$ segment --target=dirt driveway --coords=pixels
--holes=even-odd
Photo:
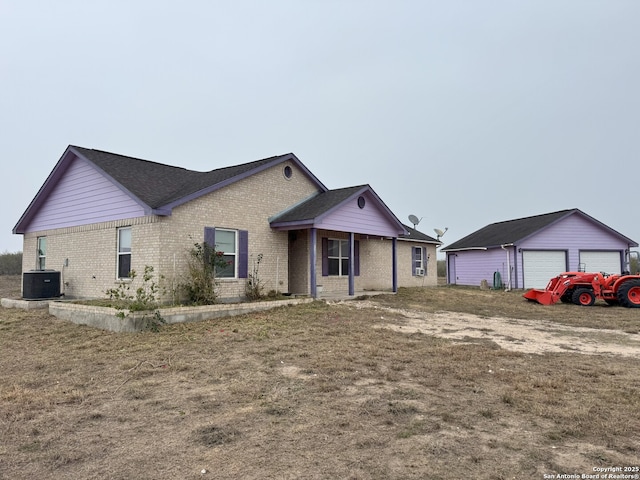
[[[587,354],[609,354],[640,358],[640,335],[627,333],[615,330],[574,327],[541,320],[531,320],[497,317],[489,317],[457,312],[441,312],[431,313],[387,307],[382,306],[370,300],[335,302],[357,309],[364,308],[378,310],[383,321],[385,314],[391,314],[396,318],[377,327],[408,333],[417,332],[462,342],[475,343],[479,341],[493,341],[502,348],[522,353],[542,354],[549,352],[575,352]]]

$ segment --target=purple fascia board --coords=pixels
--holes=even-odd
[[[287,230],[304,229],[311,228],[315,225],[313,219],[302,220],[285,222],[274,222],[270,226],[276,230]]]
[[[49,175],[36,194],[12,230],[12,234],[24,234],[27,226],[39,208],[44,202],[49,192],[54,188],[58,181],[64,175],[73,158],[69,156],[76,154],[71,151],[71,146],[68,146],[52,170]]]
[[[89,160],[73,147],[69,145],[23,214],[11,232],[15,234],[25,234],[26,228],[37,212],[44,203],[53,189],[64,175],[73,161],[77,158],[86,161],[101,174],[142,207],[145,214],[149,215],[155,213],[151,207],[142,201],[101,169],[94,163]]]

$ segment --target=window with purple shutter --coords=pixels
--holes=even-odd
[[[221,270],[217,271],[216,276],[220,278],[239,278],[247,278],[248,274],[248,230],[243,230],[217,229],[214,227],[205,227],[204,232],[204,243],[218,252],[222,252],[222,257],[229,266]]]

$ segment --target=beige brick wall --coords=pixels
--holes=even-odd
[[[298,230],[291,232],[292,238],[289,245],[289,292],[297,294],[310,294],[310,288],[309,256],[310,240],[309,230]]]
[[[436,245],[405,241],[398,241],[398,286],[405,287],[437,286],[437,270]],[[412,267],[412,246],[426,247],[428,260],[426,262],[426,273],[424,277],[417,276],[413,276],[411,271]]]
[[[36,254],[37,236],[47,236],[46,268],[61,272],[61,290],[67,296],[73,298],[90,298],[105,297],[106,290],[117,286],[116,271],[116,255],[117,231],[119,227],[132,226],[132,250],[137,253],[132,256],[132,269],[142,272],[145,265],[153,265],[153,251],[147,244],[150,240],[144,236],[157,221],[156,217],[151,216],[131,219],[24,234],[23,271],[29,271],[36,267]]]
[[[154,266],[156,278],[164,277],[162,284],[168,292],[163,300],[170,300],[180,284],[184,281],[189,249],[204,240],[204,226],[249,231],[249,272],[259,253],[263,255],[259,273],[266,292],[272,290],[304,294],[310,293],[308,256],[309,230],[296,231],[297,240],[289,245],[289,232],[272,230],[267,219],[316,193],[316,186],[292,164],[286,163],[271,168],[173,209],[172,215],[164,217],[150,216],[26,234],[24,238],[23,271],[36,269],[36,244],[38,236],[47,236],[47,268],[62,271],[62,290],[69,298],[100,298],[106,296],[106,290],[117,286],[116,272],[117,228],[127,226],[132,227],[132,268],[141,275],[146,265]],[[360,242],[360,275],[355,280],[355,290],[391,290],[391,241],[355,235]],[[348,293],[348,277],[322,277],[322,236],[348,239],[348,234],[319,230],[317,241],[317,284],[323,286],[323,292]],[[422,286],[423,278],[411,276],[411,242],[398,241],[398,286]],[[232,298],[244,296],[246,279],[220,279],[219,296]],[[427,245],[430,259],[423,285],[436,285],[436,246]],[[286,180],[282,171],[286,164],[294,168],[294,176]],[[136,289],[141,283],[139,277],[131,288]]]
[[[288,291],[288,232],[273,231],[269,225],[268,218],[315,193],[317,188],[294,164],[287,162],[271,168],[173,209],[172,215],[164,217],[150,216],[26,234],[24,238],[23,271],[36,269],[36,244],[38,236],[47,236],[47,253],[46,268],[61,271],[64,294],[72,298],[104,298],[106,290],[117,286],[116,273],[117,227],[132,226],[132,268],[141,275],[146,265],[154,266],[156,278],[164,277],[163,285],[169,290],[165,300],[171,299],[171,290],[183,281],[189,249],[196,243],[204,242],[204,226],[249,230],[249,271],[258,254],[264,254],[258,275],[265,283],[265,291],[273,290]],[[244,296],[245,279],[220,279],[219,293],[223,298]],[[292,178],[286,180],[282,171],[286,164],[295,169]],[[141,284],[139,278],[131,285],[134,289]]]
[[[194,242],[203,242],[204,226],[220,228],[249,230],[249,272],[259,253],[263,255],[259,270],[259,277],[264,283],[265,292],[272,290],[288,292],[288,232],[272,230],[267,219],[308,197],[317,191],[314,183],[288,162],[269,169],[222,189],[175,208],[171,217],[163,218],[160,225],[167,240],[161,245],[159,263],[165,276],[179,281],[180,272],[186,267],[187,253]],[[219,292],[222,297],[243,297],[246,279],[220,279]],[[286,164],[294,168],[292,179],[285,179],[282,170]]]
[[[360,275],[356,277],[354,287],[356,291],[379,290],[392,290],[393,285],[392,274],[392,244],[391,240],[378,237],[355,235],[360,245]],[[398,287],[409,287],[434,286],[437,284],[436,249],[435,245],[398,240],[397,247]],[[323,293],[348,293],[348,277],[322,276],[322,263],[321,238],[326,237],[338,239],[347,239],[349,234],[338,232],[331,232],[319,230],[317,242],[317,262],[316,267],[317,277],[317,284],[322,286]],[[412,258],[411,250],[413,246],[427,247],[427,254],[430,258],[425,277],[416,277],[411,274]]]

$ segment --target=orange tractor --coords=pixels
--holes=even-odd
[[[565,303],[572,303],[583,306],[592,306],[597,299],[601,299],[611,305],[620,305],[630,308],[640,308],[640,275],[592,273],[580,272],[564,272],[551,279],[544,290],[536,289],[530,290],[523,295],[528,300],[537,302],[543,305],[550,305],[561,301]]]

